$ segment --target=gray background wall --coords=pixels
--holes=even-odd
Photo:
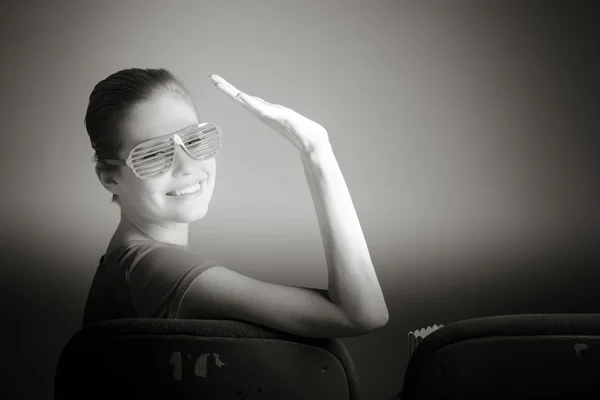
[[[1,249],[2,384],[3,398],[51,398],[53,372],[62,347],[79,327],[85,299],[97,263],[118,221],[119,213],[96,178],[89,159],[93,155],[83,123],[88,96],[97,82],[119,69],[134,67],[166,67],[181,77],[196,96],[202,116],[224,128],[224,149],[217,159],[218,179],[208,217],[192,226],[190,245],[243,274],[278,283],[326,288],[325,260],[310,195],[294,148],[209,85],[207,74],[218,73],[243,90],[290,107],[326,126],[353,198],[390,310],[391,320],[385,329],[366,336],[342,340],[352,352],[367,398],[385,400],[400,390],[407,360],[406,333],[425,326],[487,315],[518,313],[598,312],[598,151],[599,39],[592,2],[374,1],[129,1],[4,1],[0,12],[2,144]]]

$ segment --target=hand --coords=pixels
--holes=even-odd
[[[270,103],[258,97],[249,95],[240,91],[225,80],[216,74],[211,74],[208,79],[215,84],[215,86],[239,104],[243,106],[268,125],[292,142],[300,152],[311,153],[321,148],[330,146],[327,131],[319,124],[284,106]]]

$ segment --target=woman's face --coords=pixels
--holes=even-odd
[[[116,179],[119,189],[119,202],[123,211],[134,214],[149,222],[166,227],[172,223],[189,223],[202,218],[206,215],[215,184],[216,165],[215,158],[201,161],[192,159],[181,147],[177,146],[172,167],[169,171],[158,177],[146,180],[139,179],[127,166],[121,167],[121,172]],[[143,141],[178,131],[191,125],[199,123],[198,116],[194,107],[177,94],[171,93],[162,93],[136,106],[133,113],[122,125],[123,136],[121,142],[119,158],[124,159],[128,156],[131,149]],[[201,188],[199,195],[175,196],[168,193],[189,187],[201,182]]]

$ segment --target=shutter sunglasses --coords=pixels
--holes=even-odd
[[[205,123],[195,124],[179,131],[154,138],[139,144],[132,149],[126,160],[112,159],[103,161],[108,164],[122,166],[127,165],[137,177],[144,180],[155,178],[162,175],[170,170],[174,162],[176,145],[181,146],[189,156],[196,160],[206,160],[215,156],[221,148],[221,129],[212,123],[206,121]]]

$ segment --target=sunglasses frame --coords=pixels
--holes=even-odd
[[[190,157],[195,160],[204,160],[212,158],[218,153],[222,146],[222,130],[212,122],[204,122],[202,123],[194,124],[173,133],[166,134],[155,138],[150,139],[138,144],[131,149],[128,156],[125,160],[121,159],[111,159],[103,160],[104,163],[117,166],[126,166],[140,179],[147,180],[159,177],[171,170],[175,161],[176,153],[175,151],[170,166],[158,175],[147,177],[140,176],[133,166],[132,158],[135,150],[142,146],[146,145],[150,142],[155,141],[159,142],[165,138],[172,137],[174,150],[179,145],[186,153]],[[180,136],[193,133],[202,130],[206,124],[209,128],[215,127],[219,138],[218,147],[210,158],[198,158],[191,154],[184,144]]]

